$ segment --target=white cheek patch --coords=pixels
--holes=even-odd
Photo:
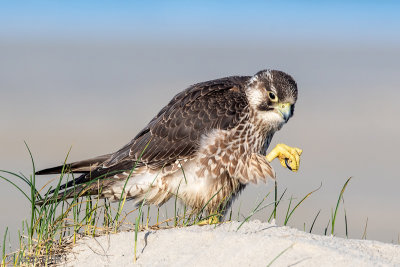
[[[250,106],[255,107],[256,107],[263,102],[264,97],[262,92],[259,90],[255,88],[252,88],[247,92],[247,96]]]

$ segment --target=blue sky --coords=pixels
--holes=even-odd
[[[398,31],[400,27],[400,20],[398,15],[400,10],[400,3],[395,1],[337,1],[333,2],[319,1],[218,1],[167,1],[45,1],[2,1],[0,5],[0,32],[1,36],[56,37],[74,36],[131,38],[147,36],[153,39],[180,38],[203,39],[209,37],[233,40],[242,38],[251,38],[255,40],[274,38],[297,39],[356,40],[384,40],[388,42],[398,42],[400,38]]]

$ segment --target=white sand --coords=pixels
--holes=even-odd
[[[138,266],[266,266],[280,253],[288,247],[292,246],[271,265],[274,266],[392,266],[400,266],[400,245],[388,244],[376,241],[360,240],[353,240],[309,234],[287,227],[278,227],[274,225],[257,221],[246,222],[237,232],[236,230],[240,223],[236,222],[227,223],[217,226],[196,226],[163,230],[141,232],[138,237]],[[134,245],[134,232],[122,232],[114,235],[81,239],[69,257],[68,266],[126,266],[133,265]]]

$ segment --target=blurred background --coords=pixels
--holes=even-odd
[[[361,238],[368,218],[367,239],[399,243],[400,225],[400,179],[399,170],[400,126],[399,122],[400,74],[400,3],[394,1],[229,1],[84,1],[1,1],[0,9],[0,169],[31,174],[32,170],[30,159],[24,144],[24,139],[32,150],[37,170],[62,163],[71,147],[70,162],[116,151],[125,144],[177,93],[194,83],[232,75],[253,75],[259,70],[269,68],[282,70],[292,75],[298,83],[299,97],[294,117],[274,137],[272,146],[279,142],[304,149],[300,171],[294,174],[274,162],[280,194],[287,187],[277,224],[281,225],[291,195],[298,200],[322,183],[322,188],[305,201],[294,213],[289,225],[308,230],[317,212],[321,210],[313,231],[322,235],[335,206],[341,189],[347,178],[353,177],[344,194],[350,238]],[[29,203],[14,187],[0,180],[0,237],[8,225],[12,240],[16,239],[22,220],[29,219]],[[273,191],[273,183],[267,185],[249,186],[235,203],[234,208],[245,215],[269,192]],[[344,236],[344,215],[341,206],[336,225],[338,236]],[[270,212],[263,211],[253,217],[265,221]],[[44,185],[52,176],[37,177],[39,185]]]

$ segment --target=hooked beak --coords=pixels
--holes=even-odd
[[[291,104],[289,103],[280,103],[276,106],[275,107],[276,111],[280,114],[285,121],[286,122],[287,122],[291,115]]]

